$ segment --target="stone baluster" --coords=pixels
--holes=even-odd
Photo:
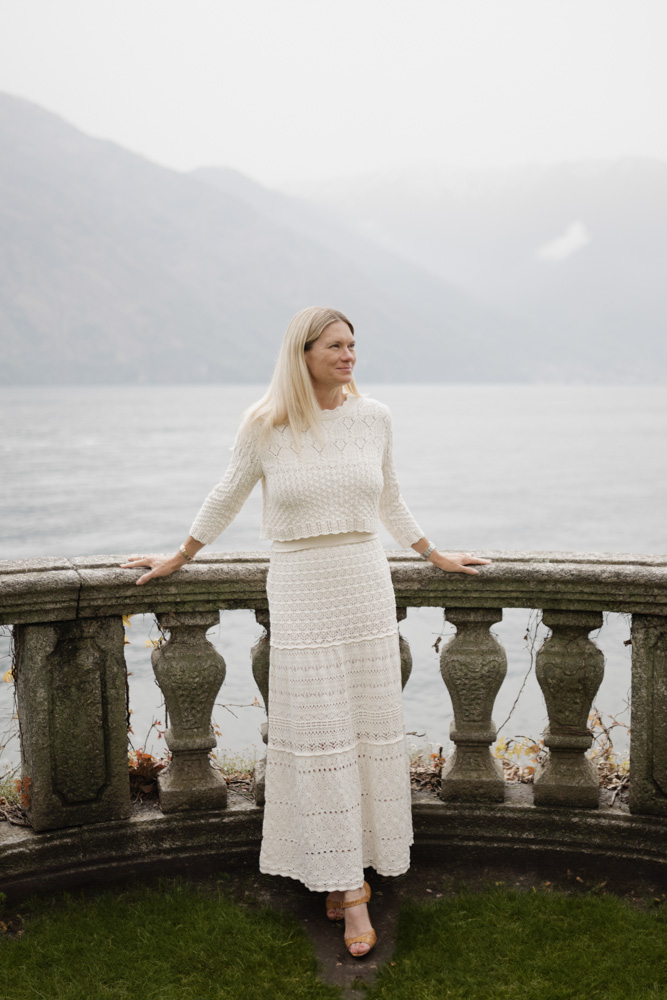
[[[266,712],[268,716],[269,702],[270,637],[270,619],[269,610],[255,610],[256,621],[266,630],[253,647],[251,654],[253,676],[263,698]],[[256,761],[254,775],[254,792],[255,802],[259,807],[265,804],[265,785],[266,755],[261,760]],[[264,744],[268,743],[268,723],[264,722],[261,727],[261,733]]]
[[[500,762],[493,757],[490,748],[496,737],[496,729],[492,719],[494,702],[507,670],[506,655],[500,643],[489,631],[490,626],[502,620],[502,609],[470,608],[447,608],[446,619],[457,627],[457,633],[443,647],[440,658],[441,672],[452,699],[454,716],[450,729],[450,737],[457,747],[442,769],[441,797],[446,800],[475,801],[504,801],[504,779]]]
[[[170,640],[153,651],[151,658],[154,672],[165,699],[170,727],[165,732],[165,740],[172,754],[170,765],[158,776],[158,791],[162,812],[225,807],[227,798],[225,779],[209,760],[209,751],[217,745],[211,722],[212,709],[226,672],[225,662],[206,637],[207,629],[219,623],[219,612],[171,612],[156,615],[160,627],[170,631]]]
[[[534,800],[536,805],[596,808],[599,803],[599,782],[596,766],[584,755],[593,743],[588,726],[588,719],[592,704],[604,674],[604,655],[589,637],[589,632],[602,626],[601,612],[545,610],[541,620],[553,631],[538,651],[536,658],[536,675],[544,696],[549,720],[544,741],[549,753],[547,761],[536,773],[534,785]]]
[[[413,662],[409,643],[399,632],[399,646],[401,665],[401,672],[402,688],[404,689],[408,681],[412,671]],[[405,619],[407,615],[407,607],[397,607],[397,620],[399,623]]]
[[[631,812],[667,816],[667,618],[659,616],[635,614],[632,621],[632,691],[631,698],[632,714],[630,758],[631,762],[630,806]]]
[[[15,669],[22,763],[22,788],[29,818],[36,831],[123,819],[130,815],[130,800],[127,755],[128,711],[122,618],[114,617],[15,626],[16,651]]]

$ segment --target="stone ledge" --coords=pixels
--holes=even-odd
[[[124,570],[119,567],[125,556],[89,556],[72,559],[38,559],[0,562],[0,623],[11,624],[182,610],[211,610],[241,608],[266,608],[267,551],[257,552],[207,553],[175,575],[138,588],[134,584],[142,570]],[[444,574],[409,551],[389,552],[397,605],[410,606],[514,607],[609,611],[667,615],[667,556],[538,552],[481,552],[494,560],[492,565],[481,568],[480,575]]]
[[[136,877],[223,870],[240,858],[258,859],[263,811],[239,796],[230,793],[230,807],[223,811],[182,813],[165,816],[156,807],[138,806],[129,820],[41,833],[3,823],[0,829],[0,886],[13,898],[82,885],[113,883]],[[530,806],[530,795],[502,805],[473,805],[444,803],[423,792],[413,795],[415,850],[419,855],[446,860],[449,851],[470,851],[487,864],[512,855],[518,860],[572,856],[586,863],[610,863],[627,871],[634,866],[663,880],[667,875],[667,824],[658,819],[630,815],[602,805],[599,810],[546,809]]]

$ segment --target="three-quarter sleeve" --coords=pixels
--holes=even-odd
[[[393,438],[391,416],[387,409],[386,414],[387,430],[382,470],[384,483],[379,503],[379,512],[380,520],[390,533],[402,547],[407,548],[425,535],[415,520],[401,495],[394,464],[393,455]]]
[[[221,482],[213,488],[205,500],[190,529],[190,535],[195,539],[205,544],[213,542],[238,514],[256,484],[262,478],[262,467],[257,445],[257,429],[252,427],[238,433],[233,448],[232,458]]]

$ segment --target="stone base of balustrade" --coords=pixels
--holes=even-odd
[[[260,759],[256,761],[254,773],[254,792],[255,804],[258,806],[264,806],[265,802],[265,787],[266,765],[266,755]]]
[[[487,746],[457,746],[442,769],[440,797],[446,801],[475,802],[503,803],[505,794],[505,784],[501,763],[493,758]]]
[[[257,864],[261,835],[263,810],[247,800],[230,793],[227,809],[165,815],[153,804],[136,805],[131,819],[37,833],[29,828],[0,823],[0,888],[13,899],[80,886],[119,884],[127,880],[182,874],[203,876],[237,868],[243,862],[253,869]],[[576,863],[604,873],[612,887],[615,879],[650,878],[656,883],[667,885],[667,823],[656,817],[634,816],[601,802],[599,810],[534,807],[530,785],[509,786],[504,805],[443,802],[426,793],[416,793],[413,800],[415,839],[413,858],[442,866],[443,875],[456,863],[458,873],[467,862],[474,871],[515,866],[516,870],[541,869],[549,879],[555,862],[562,868]]]
[[[158,777],[158,791],[160,808],[165,813],[180,812],[192,809],[224,809],[227,801],[227,786],[223,775],[211,766],[208,756],[199,752],[190,754],[181,751],[174,754],[171,763]]]
[[[597,808],[599,804],[599,776],[595,764],[581,752],[552,751],[547,761],[537,772],[534,781],[534,805],[547,806],[589,808]]]

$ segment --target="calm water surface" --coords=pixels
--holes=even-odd
[[[667,553],[667,393],[664,387],[554,386],[392,386],[363,387],[391,406],[394,419],[395,456],[403,495],[427,535],[443,548],[479,552],[502,549]],[[189,387],[69,387],[3,390],[0,402],[0,557],[7,559],[35,556],[171,551],[183,540],[204,496],[224,471],[241,410],[261,394],[262,386]],[[248,706],[257,695],[250,669],[250,648],[261,632],[251,612],[223,612],[220,626],[211,636],[226,659],[228,671],[216,714],[221,747],[253,756],[264,711]],[[452,711],[432,644],[443,630],[443,614],[433,609],[411,610],[400,631],[411,641],[415,668],[405,694],[407,729],[436,744],[446,743]],[[150,616],[136,616],[128,633],[127,655],[135,745],[159,746],[151,723],[165,720],[146,645],[154,625]],[[630,690],[628,625],[622,616],[610,615],[597,640],[607,655],[606,677],[596,702],[603,711],[620,713]],[[509,610],[495,630],[509,654],[508,675],[498,699],[494,718],[499,726],[510,712],[529,669],[528,610]],[[261,497],[258,487],[234,523],[211,548],[217,550],[267,548],[258,536]],[[539,734],[546,723],[543,702],[532,672],[503,734]],[[11,685],[1,684],[0,714],[11,728]],[[7,642],[3,647],[2,672],[9,666]],[[11,762],[13,741],[0,759]],[[385,533],[386,547],[397,547]]]

